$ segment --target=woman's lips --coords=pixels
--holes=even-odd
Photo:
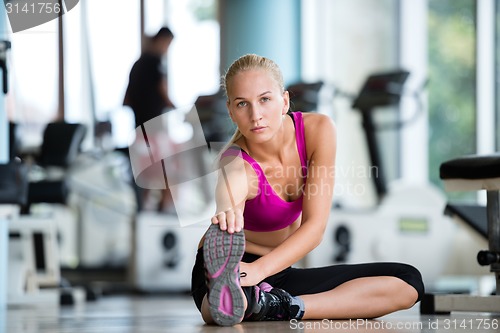
[[[255,127],[250,130],[255,133],[259,133],[265,130],[265,127],[259,126],[260,127]]]

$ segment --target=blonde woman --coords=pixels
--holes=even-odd
[[[226,91],[229,115],[237,127],[236,132],[220,156],[220,175],[216,192],[217,211],[207,232],[201,241],[193,271],[192,296],[205,322],[228,326],[247,320],[266,320],[374,318],[399,310],[412,307],[423,296],[424,288],[419,271],[411,266],[399,263],[376,263],[352,265],[336,265],[327,267],[302,269],[291,267],[321,242],[331,209],[333,194],[336,147],[336,129],[331,119],[324,115],[289,112],[290,101],[288,93],[284,88],[281,70],[272,60],[256,55],[250,54],[237,59],[230,67],[225,75],[223,85]]]

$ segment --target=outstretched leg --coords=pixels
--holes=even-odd
[[[280,309],[276,310],[276,304],[285,308],[285,313],[292,318],[315,319],[339,319],[372,318],[379,317],[392,312],[409,308],[422,298],[425,291],[420,272],[412,266],[398,263],[371,263],[354,265],[339,265],[317,268],[303,269],[289,268],[275,275],[268,277],[265,281],[273,286],[277,292],[266,294],[269,290],[260,289],[257,293],[249,293],[247,289],[251,287],[238,288],[237,293],[229,293],[241,299],[242,310],[248,319],[262,318],[266,320],[276,320],[274,315],[278,313],[277,319],[284,318]],[[208,323],[214,323],[213,309],[218,307],[220,297],[211,305],[205,294],[211,295],[204,280],[203,267],[203,249],[199,249],[193,272],[193,297],[197,306],[200,310],[204,320]],[[243,258],[244,262],[251,262],[259,256],[245,254]],[[224,325],[231,325],[241,321],[239,317],[230,323],[226,321]],[[290,313],[289,308],[297,308],[298,303],[301,311]],[[274,309],[267,313],[259,312],[265,308]],[[233,268],[226,271],[233,272],[233,278],[236,272]],[[221,324],[216,318],[215,323]],[[273,306],[266,306],[267,302]],[[254,317],[250,314],[259,314]]]
[[[301,319],[344,319],[373,318],[380,317],[393,312],[410,308],[414,305],[418,298],[418,294],[414,287],[398,278],[387,276],[375,277],[359,278],[346,282],[331,290],[315,294],[302,295],[298,297],[304,302],[305,313]],[[205,297],[201,310],[202,316],[205,322],[210,323],[214,323],[209,309],[209,305]],[[280,306],[285,307],[289,307],[289,299],[284,299]],[[247,308],[247,302],[245,297],[245,311]],[[267,291],[262,293],[270,295]],[[255,320],[253,316],[250,320]]]
[[[378,277],[371,277],[359,278],[346,282],[331,290],[315,294],[303,295],[299,297],[303,299],[305,306],[305,313],[303,319],[342,319],[375,318],[400,310],[407,309],[413,306],[418,298],[418,294],[415,288],[399,278],[387,276],[382,276]]]

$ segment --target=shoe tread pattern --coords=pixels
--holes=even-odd
[[[205,267],[209,275],[208,282],[208,299],[210,312],[215,322],[222,326],[232,326],[242,321],[244,314],[244,295],[239,284],[239,271],[238,267],[244,252],[245,246],[245,240],[243,231],[237,232],[231,234],[226,231],[222,231],[218,225],[211,225],[205,237],[203,248]],[[219,308],[222,290],[227,286],[230,291],[233,306],[232,315],[222,311]],[[219,271],[226,264],[222,272],[216,278],[209,278]]]

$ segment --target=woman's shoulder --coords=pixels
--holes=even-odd
[[[323,130],[326,131],[335,129],[335,124],[333,120],[330,116],[324,114],[314,113],[302,113],[303,120],[305,129],[313,128],[315,132],[319,130],[319,131]]]
[[[324,147],[326,142],[332,143],[328,146],[334,146],[336,142],[336,127],[334,122],[332,118],[327,115],[323,114],[315,113],[303,113],[304,133],[306,145],[306,149],[308,153],[308,158],[309,160],[318,147]]]
[[[221,152],[218,159],[219,163],[219,167],[227,167],[228,165],[232,165],[233,171],[249,171],[249,169],[252,169],[252,166],[255,162],[251,156],[246,152],[246,150],[236,143],[232,143],[232,144],[224,148]]]

